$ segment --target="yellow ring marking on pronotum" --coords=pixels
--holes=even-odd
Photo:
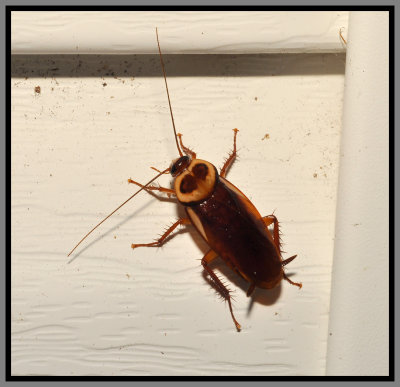
[[[218,174],[214,165],[204,160],[194,159],[190,164],[185,171],[178,176],[176,178],[174,186],[177,197],[180,202],[186,204],[200,202],[208,198],[212,193],[218,178]],[[203,164],[206,168],[199,167]]]

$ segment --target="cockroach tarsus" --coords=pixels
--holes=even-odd
[[[146,247],[160,247],[178,226],[193,225],[206,242],[210,248],[201,260],[201,264],[218,292],[228,303],[231,316],[237,330],[241,331],[241,327],[233,313],[231,292],[211,268],[210,263],[220,256],[227,265],[250,284],[246,294],[250,296],[256,287],[267,289],[273,288],[284,279],[291,284],[301,288],[303,284],[291,281],[284,272],[283,267],[290,263],[297,255],[283,260],[282,256],[279,223],[275,215],[262,216],[248,198],[236,187],[226,179],[226,174],[237,157],[236,140],[239,129],[234,128],[233,148],[226,159],[219,173],[214,165],[204,160],[198,159],[195,152],[183,144],[182,135],[176,132],[164,65],[157,30],[156,31],[157,43],[166,90],[175,140],[179,155],[171,164],[169,168],[162,170],[150,167],[159,173],[144,185],[129,178],[128,182],[141,188],[88,232],[71,251],[68,256],[100,225],[142,190],[150,193],[156,191],[174,198],[184,207],[187,216],[178,219],[155,241],[148,243],[132,243],[131,248]],[[174,189],[151,185],[158,177],[169,172],[174,179]],[[273,231],[268,230],[273,225]]]

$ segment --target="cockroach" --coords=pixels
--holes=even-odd
[[[201,261],[203,267],[222,296],[228,303],[231,316],[238,332],[241,328],[233,313],[230,290],[225,286],[209,265],[219,255],[227,265],[249,283],[247,296],[251,295],[256,287],[266,289],[275,288],[283,279],[301,288],[303,284],[294,282],[287,277],[283,267],[295,259],[297,255],[282,259],[281,243],[278,219],[274,215],[262,216],[253,204],[239,189],[226,179],[226,175],[237,156],[236,141],[238,129],[234,128],[233,147],[219,173],[214,165],[207,161],[198,159],[194,151],[183,145],[181,133],[177,133],[173,116],[165,69],[159,41],[158,32],[156,27],[156,35],[159,54],[166,90],[174,135],[179,157],[173,160],[170,166],[162,171],[157,170],[158,174],[144,185],[130,179],[127,182],[140,186],[139,190],[119,206],[86,234],[71,251],[68,256],[100,225],[142,190],[149,192],[158,191],[176,199],[184,207],[187,216],[179,219],[167,229],[159,239],[149,243],[132,243],[131,248],[146,247],[160,247],[179,225],[192,225],[203,238],[210,248]],[[151,185],[160,175],[171,173],[174,180],[174,189]],[[269,230],[270,225],[274,230]]]

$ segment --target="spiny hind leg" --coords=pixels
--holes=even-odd
[[[174,190],[172,189],[159,186],[155,186],[151,185],[145,187],[140,183],[136,182],[129,178],[128,181],[128,183],[135,184],[142,188],[143,188],[147,191],[157,191],[165,193],[170,197],[172,194],[172,196],[176,196],[176,194]]]
[[[283,274],[283,278],[291,284],[299,287],[300,290],[302,287],[302,283],[293,282],[293,281],[289,279],[285,273],[284,271]],[[295,256],[291,258],[293,258],[293,259],[297,256]]]
[[[279,222],[275,215],[272,215],[274,214],[263,217],[263,219],[267,229],[272,223],[274,225],[273,234],[273,239],[276,246],[281,257],[281,242],[280,235],[281,235],[279,227]],[[291,284],[299,287],[300,288],[302,287],[302,283],[298,283],[291,281],[286,275],[284,271],[283,274],[283,278]],[[291,261],[297,257],[297,255],[295,255],[282,261],[282,266],[284,266],[291,262]]]
[[[236,127],[234,130],[233,128],[234,134],[234,140],[233,149],[229,154],[220,172],[220,176],[225,177],[227,173],[228,170],[235,160],[237,156],[236,142],[237,132],[239,131]]]
[[[209,250],[202,259],[201,263],[203,267],[207,272],[211,278],[215,285],[217,289],[223,297],[223,298],[227,300],[232,318],[237,330],[240,331],[241,327],[235,318],[233,312],[231,301],[230,291],[225,286],[214,272],[208,265],[219,255],[212,250]]]
[[[279,226],[279,222],[275,215],[271,214],[273,215],[264,216],[263,219],[267,229],[272,223],[273,225],[273,239],[276,246],[278,250],[280,255],[281,255],[281,245],[282,245],[280,237],[281,233],[280,232]]]
[[[196,153],[189,148],[188,148],[183,145],[182,139],[182,135],[183,134],[179,133],[177,135],[179,139],[180,145],[185,153],[191,157],[192,159],[196,159]]]
[[[139,247],[158,247],[162,245],[165,241],[168,236],[180,225],[186,225],[191,223],[189,219],[190,218],[180,218],[173,224],[162,234],[160,238],[155,241],[150,243],[138,244],[132,244],[131,246],[133,249]]]

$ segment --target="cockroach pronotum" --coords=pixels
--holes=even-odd
[[[241,331],[241,327],[233,313],[230,291],[221,281],[209,265],[219,255],[227,265],[249,283],[247,296],[251,295],[255,288],[272,289],[284,279],[300,288],[302,284],[291,281],[285,274],[283,267],[295,259],[296,255],[282,260],[279,223],[275,215],[262,216],[248,198],[235,186],[226,179],[227,172],[237,156],[236,141],[238,129],[234,128],[233,147],[219,173],[214,165],[207,161],[195,158],[197,154],[183,144],[181,134],[176,132],[164,64],[159,41],[158,32],[156,27],[156,37],[176,145],[180,156],[171,162],[170,167],[160,172],[144,185],[130,179],[128,181],[141,187],[136,192],[87,233],[70,252],[68,256],[78,247],[87,236],[142,190],[157,191],[176,197],[177,201],[184,206],[187,216],[179,219],[157,240],[150,243],[132,244],[131,248],[161,246],[169,235],[180,225],[193,225],[209,246],[210,249],[201,260],[201,264],[210,277],[218,291],[228,303],[231,315],[237,330]],[[174,179],[174,189],[151,185],[160,175],[170,173]],[[268,226],[273,226],[273,231],[269,230]]]

